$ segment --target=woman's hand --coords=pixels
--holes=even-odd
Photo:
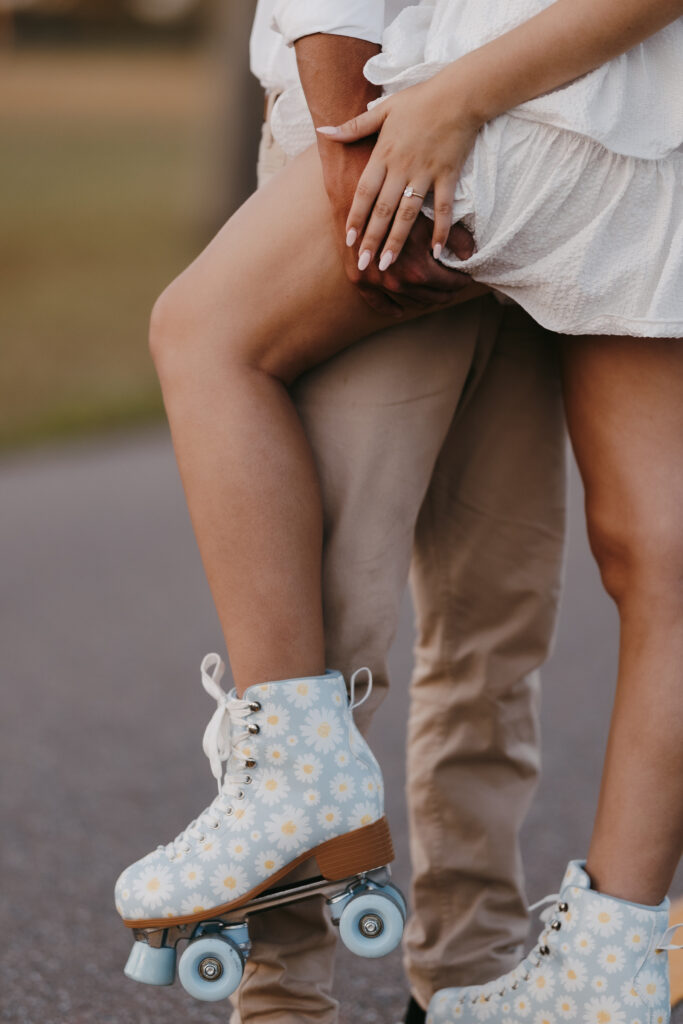
[[[466,158],[473,145],[481,123],[458,102],[451,84],[447,92],[438,73],[428,80],[389,96],[370,110],[337,127],[327,126],[316,129],[332,141],[349,143],[375,133],[379,135],[371,156],[359,180],[346,224],[346,244],[352,247],[360,236],[358,268],[363,271],[380,250],[379,270],[386,270],[397,258],[421,209],[422,199],[417,196],[404,196],[404,190],[409,186],[422,196],[433,188],[435,218],[431,241],[433,256],[438,257],[451,229],[452,205],[456,185]]]

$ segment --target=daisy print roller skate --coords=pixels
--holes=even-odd
[[[382,775],[377,761],[353,721],[352,711],[368,698],[373,683],[369,669],[359,669],[350,679],[350,698],[343,677],[339,672],[250,686],[239,699],[234,690],[226,693],[219,684],[225,668],[218,654],[208,654],[201,663],[201,684],[218,705],[204,733],[203,747],[218,785],[218,795],[177,837],[127,868],[116,882],[116,909],[136,938],[124,972],[131,979],[157,985],[171,985],[175,977],[177,943],[188,940],[177,965],[180,982],[193,997],[212,1001],[226,998],[238,987],[250,949],[248,919],[251,914],[319,894],[326,895],[330,912],[345,945],[360,956],[381,957],[395,948],[401,940],[407,907],[399,890],[390,883],[391,838],[384,812]],[[314,857],[319,873],[306,882],[287,882],[292,869]],[[353,702],[358,674],[367,676],[367,691],[361,701]]]

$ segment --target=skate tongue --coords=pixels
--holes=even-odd
[[[571,860],[567,866],[560,888],[561,893],[568,887],[572,887],[590,890],[591,886],[591,881],[589,876],[585,870],[585,861],[577,860]]]

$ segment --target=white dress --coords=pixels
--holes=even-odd
[[[639,45],[576,81],[511,110],[483,126],[465,165],[454,196],[453,222],[460,220],[474,232],[476,251],[468,261],[460,261],[446,248],[440,258],[443,263],[462,270],[520,303],[540,324],[561,333],[683,338],[683,17]],[[382,52],[365,62],[364,77],[383,88],[383,96],[369,103],[370,108],[394,92],[429,78],[448,64],[535,15],[554,0],[430,0],[404,9],[384,31]],[[300,85],[282,93],[273,110],[273,134],[287,152],[295,155],[316,139]],[[421,209],[433,218],[430,192]]]

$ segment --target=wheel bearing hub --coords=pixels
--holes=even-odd
[[[369,913],[363,916],[359,922],[359,929],[362,935],[367,938],[377,938],[384,931],[384,925],[382,919],[377,914]]]
[[[223,972],[223,967],[220,961],[214,957],[205,957],[198,966],[198,972],[201,978],[210,982],[217,981],[221,976]]]

